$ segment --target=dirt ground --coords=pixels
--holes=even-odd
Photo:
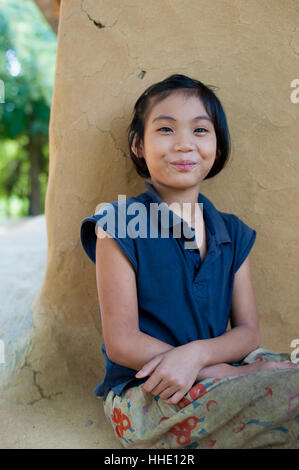
[[[21,364],[20,358],[25,355],[33,324],[31,306],[32,302],[38,291],[43,278],[46,262],[46,238],[45,217],[41,216],[17,220],[0,220],[0,338],[5,346],[5,362],[0,364],[0,449],[113,449],[122,448],[115,437],[110,423],[105,424],[105,418],[101,399],[97,399],[90,386],[78,390],[64,389],[55,395],[45,396],[33,370]]]
[[[10,392],[15,386],[11,384],[6,393],[2,394],[0,401],[0,449],[115,449],[123,447],[116,440],[109,423],[103,428],[104,414],[102,408],[102,401],[92,396],[71,396],[63,393],[49,399],[43,398],[33,403],[29,401],[16,400],[10,396]],[[17,387],[26,387],[25,380]]]

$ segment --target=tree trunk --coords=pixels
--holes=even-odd
[[[35,0],[36,5],[38,6],[45,18],[52,28],[55,33],[57,35],[59,18],[60,6],[61,0]]]
[[[29,215],[39,215],[41,212],[41,197],[39,176],[40,170],[39,158],[40,152],[40,145],[38,140],[34,140],[29,135],[29,139],[28,147],[30,162],[30,190]]]

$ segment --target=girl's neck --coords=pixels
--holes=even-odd
[[[170,209],[181,217],[185,219],[191,226],[195,225],[198,215],[198,204],[199,183],[197,186],[186,188],[171,188],[167,187],[155,182],[150,181],[154,187],[157,193],[161,200],[169,206],[173,204],[175,205]],[[188,203],[187,205],[188,209],[186,210],[183,205],[184,203]]]

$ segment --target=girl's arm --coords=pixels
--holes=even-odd
[[[174,347],[140,331],[138,317],[138,306],[135,271],[131,263],[113,238],[108,235],[99,225],[96,247],[96,272],[98,296],[101,308],[102,328],[107,354],[110,360],[124,366],[137,370],[157,355],[173,349]]]

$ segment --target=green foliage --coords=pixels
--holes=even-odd
[[[55,68],[57,41],[56,36],[32,0],[0,0],[0,78],[3,82],[5,91],[4,103],[0,101],[0,198],[8,199],[13,196],[21,199],[24,203],[24,208],[20,211],[20,215],[24,215],[24,210],[30,210],[29,203],[31,190],[30,169],[31,164],[29,151],[31,142],[37,143],[39,148],[39,179],[41,187],[41,207],[43,212],[45,195],[48,176],[48,160],[49,156],[48,137],[48,130]]]

